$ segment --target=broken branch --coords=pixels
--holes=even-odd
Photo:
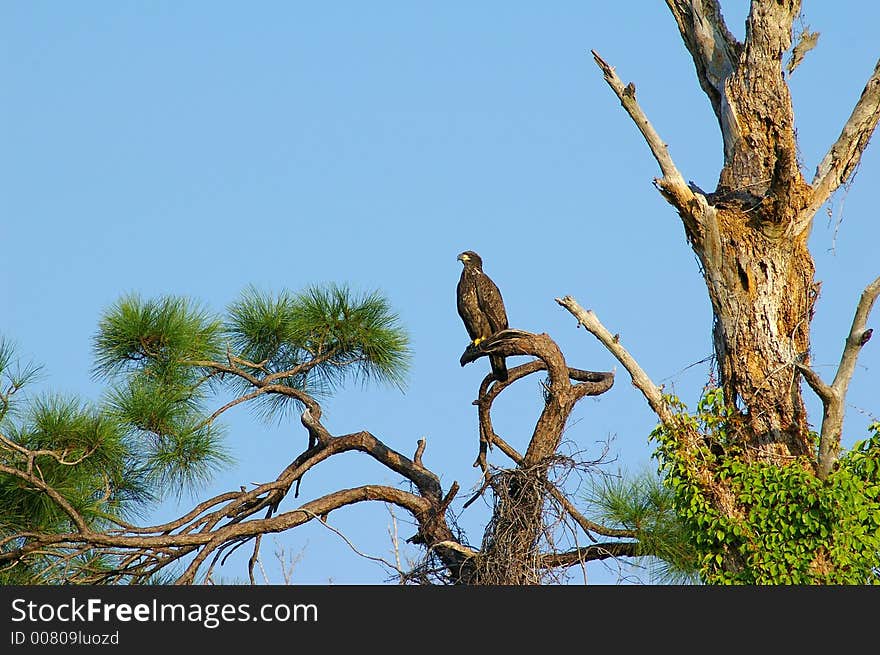
[[[633,385],[640,390],[647,400],[650,406],[663,422],[668,424],[672,422],[673,415],[663,399],[661,390],[649,377],[625,348],[621,344],[619,338],[611,334],[602,324],[593,311],[583,309],[572,296],[568,295],[562,298],[557,298],[556,302],[566,309],[611,352],[631,375]]]
[[[795,225],[796,233],[800,233],[809,228],[813,217],[818,210],[831,196],[854,172],[880,118],[880,60],[878,60],[873,72],[866,84],[859,99],[838,138],[818,166],[812,184],[812,195],[808,204],[801,212]]]

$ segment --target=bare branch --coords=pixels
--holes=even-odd
[[[417,448],[414,454],[413,461],[416,466],[422,467],[422,456],[426,447],[426,439],[422,438],[417,441]]]
[[[860,297],[836,376],[832,384],[835,389],[845,393],[855,368],[856,360],[861,349],[865,344],[870,335],[866,336],[866,323],[875,302],[880,292],[880,276],[866,287]]]
[[[539,566],[546,568],[554,568],[571,566],[590,561],[602,560],[614,557],[632,557],[639,556],[639,544],[635,542],[612,542],[591,545],[562,553],[553,553],[542,555],[538,561]]]
[[[620,100],[622,105],[641,132],[660,167],[663,177],[653,181],[665,199],[676,208],[683,221],[688,237],[692,242],[701,243],[706,236],[706,232],[712,232],[714,213],[705,196],[692,185],[688,185],[669,155],[668,148],[647,118],[636,99],[635,85],[631,83],[625,86],[613,69],[596,51],[592,51],[594,59],[602,71],[606,81]]]
[[[800,212],[795,228],[797,234],[808,229],[816,212],[831,196],[855,171],[880,118],[880,60],[878,60],[873,72],[866,84],[859,99],[838,138],[818,166],[812,184],[812,194],[808,205]]]
[[[727,101],[724,87],[725,83],[736,67],[742,46],[729,31],[725,23],[717,0],[704,0],[696,2],[692,0],[665,0],[676,22],[685,45],[693,59],[700,84],[709,99],[724,135],[739,133],[735,129],[736,119]]]
[[[418,519],[423,519],[430,514],[430,502],[416,495],[396,488],[379,485],[365,485],[360,487],[340,490],[309,502],[297,509],[271,517],[224,525],[212,531],[173,535],[165,534],[138,535],[112,534],[85,531],[77,533],[50,533],[34,535],[30,542],[19,548],[0,552],[0,562],[13,561],[51,545],[66,547],[78,546],[131,549],[157,549],[169,547],[179,551],[175,558],[200,548],[198,555],[177,581],[178,585],[192,582],[200,565],[216,550],[227,544],[234,543],[270,532],[281,532],[305,523],[317,516],[322,516],[347,505],[365,501],[380,501],[395,504],[409,511]]]
[[[256,584],[254,573],[254,567],[259,561],[259,551],[263,535],[261,533],[255,537],[254,544],[254,548],[251,556],[248,561],[248,573],[251,586]]]
[[[606,62],[596,51],[592,50],[592,54],[597,65],[602,71],[605,80],[620,100],[622,105],[643,135],[663,174],[663,179],[657,182],[671,204],[679,208],[688,207],[693,199],[693,193],[676,167],[670,156],[666,145],[659,136],[636,100],[635,85],[631,83],[625,85],[617,75],[613,67]]]
[[[823,416],[820,434],[817,474],[822,480],[830,473],[838,459],[845,411],[845,399],[861,348],[870,340],[873,330],[866,328],[867,320],[880,291],[880,276],[866,287],[860,297],[834,380],[831,385],[825,384],[811,368],[801,364],[796,365],[806,381],[821,399],[823,406]]]
[[[158,526],[138,527],[115,521],[121,528],[103,533],[90,532],[85,522],[63,496],[40,480],[36,471],[31,473],[0,465],[1,472],[21,478],[44,493],[68,513],[80,532],[67,534],[21,533],[15,537],[22,540],[17,546],[0,552],[0,563],[11,562],[49,550],[57,557],[65,557],[68,551],[84,552],[92,548],[128,553],[114,569],[96,572],[94,581],[118,580],[127,575],[134,579],[144,579],[152,573],[185,556],[196,555],[177,582],[183,584],[193,582],[199,569],[213,554],[212,567],[224,551],[228,551],[224,559],[240,545],[265,533],[290,529],[304,522],[304,514],[324,515],[344,505],[365,500],[381,500],[399,505],[411,511],[420,525],[417,541],[430,547],[437,542],[454,539],[443,515],[459,486],[455,483],[444,498],[439,480],[433,473],[386,446],[367,431],[337,437],[327,434],[327,444],[306,450],[272,482],[260,485],[250,491],[230,492],[202,502],[180,519]],[[334,454],[352,450],[362,451],[414,483],[422,496],[389,487],[374,485],[336,492],[305,504],[299,510],[272,517],[272,512],[291,487],[309,469]],[[456,576],[461,575],[459,553],[438,549],[441,559]],[[259,541],[249,563],[249,575],[252,579],[259,546]],[[313,417],[306,417],[313,430],[324,430]],[[252,519],[253,513],[267,508],[265,519]],[[422,439],[417,451],[420,456],[425,444]]]
[[[614,372],[600,372],[580,371],[577,369],[569,369],[570,377],[577,379],[583,379],[584,381],[578,384],[574,385],[575,396],[579,399],[583,397],[599,395],[606,392],[613,386],[615,374]],[[581,378],[574,378],[577,373],[590,374],[585,375]]]
[[[671,424],[673,416],[663,399],[661,390],[649,377],[630,354],[620,343],[619,337],[611,334],[599,320],[593,311],[583,309],[572,296],[566,296],[562,298],[557,298],[556,302],[565,308],[591,333],[611,352],[631,375],[633,385],[640,390],[647,400],[652,409],[664,423]]]
[[[307,407],[301,415],[301,422],[307,430],[309,434],[309,441],[308,446],[310,449],[319,444],[326,445],[333,438],[330,434],[320,422],[321,412],[320,407]]]
[[[530,355],[539,358],[547,368],[549,382],[545,387],[547,400],[535,427],[524,457],[527,466],[534,466],[554,453],[560,442],[563,427],[574,404],[588,393],[582,389],[578,389],[571,384],[572,370],[578,378],[590,379],[594,374],[569,368],[557,344],[546,334],[535,334],[521,330],[505,329],[480,342],[478,347],[468,346],[460,360],[462,366],[485,355],[496,354],[505,356]],[[610,387],[613,382],[613,375],[595,374],[599,382],[583,381],[579,385],[596,385],[592,389],[599,393]],[[541,369],[527,364],[522,371],[512,370],[509,375],[508,384],[515,373],[533,372]],[[487,431],[480,436],[488,442],[492,439]],[[491,389],[500,391],[505,386],[496,384]],[[488,413],[488,407],[483,402],[483,411]],[[481,453],[485,451],[481,441]],[[485,381],[481,391],[485,389]]]
[[[820,36],[820,32],[810,32],[805,27],[799,36],[798,42],[792,50],[788,64],[786,66],[786,70],[790,76],[803,60],[806,54],[816,46]]]
[[[330,525],[323,517],[313,516],[313,518],[318,518],[321,525],[322,525],[342,539],[350,548],[354,552],[359,556],[379,563],[395,571],[401,579],[405,578],[406,574],[400,567],[378,556],[372,556],[364,553],[357,548],[346,535],[339,530]]]
[[[487,452],[496,438],[493,428],[490,411],[494,399],[505,389],[518,380],[538,371],[550,371],[550,363],[562,357],[558,350],[547,346],[553,342],[545,335],[534,335],[526,331],[508,329],[497,333],[476,346],[468,345],[460,360],[463,365],[490,354],[529,354],[540,358],[510,369],[507,381],[501,382],[488,375],[481,384],[478,399],[473,402],[478,408],[480,444],[477,458],[472,466],[482,468],[484,476],[488,476]],[[563,395],[571,395],[571,402],[576,402],[584,397],[598,395],[610,389],[614,381],[614,373],[589,371],[570,367],[563,369],[564,362],[554,370],[560,372],[566,369],[568,378],[578,383],[562,391]]]
[[[800,371],[809,385],[824,403],[832,402],[834,398],[834,391],[829,385],[825,384],[819,375],[809,367],[803,364],[796,364],[796,368]]]
[[[524,355],[531,355],[541,358],[543,351],[535,340],[541,337],[522,330],[507,329],[498,332],[488,338],[483,340],[476,346],[470,343],[460,357],[460,364],[463,366],[485,356],[492,354],[500,354],[505,356]],[[575,385],[583,389],[580,393],[585,396],[590,395],[601,395],[613,385],[614,372],[600,372],[568,367],[568,378],[582,384]],[[547,362],[542,359],[538,359],[518,366],[511,371],[507,380],[500,382],[490,375],[485,378],[480,389],[480,399],[490,392],[496,395],[517,380],[530,374],[544,370],[550,370]],[[489,386],[495,381],[494,387]]]
[[[231,500],[241,498],[243,492],[226,492],[200,503],[195,507],[184,515],[179,518],[161,525],[146,527],[140,527],[132,525],[117,519],[113,520],[114,523],[121,526],[126,532],[135,533],[169,533],[181,527],[212,507]]]
[[[823,478],[829,474],[838,458],[844,418],[845,399],[860,351],[870,338],[873,331],[866,328],[867,320],[880,291],[880,276],[866,287],[860,297],[834,380],[830,386],[832,393],[828,399],[823,398],[824,409],[819,448],[819,477]]]
[[[266,392],[266,387],[259,388],[254,391],[234,399],[219,408],[199,424],[196,429],[200,429],[211,424],[222,414],[236,405],[252,400]]]
[[[355,450],[369,455],[379,462],[412,482],[423,496],[437,502],[443,497],[439,479],[434,473],[400,453],[389,448],[367,430],[336,437],[331,437],[325,446],[311,448],[302,453],[281,472],[275,482],[259,486],[248,494],[251,499],[258,495],[277,490],[283,495],[295,481],[300,479],[307,471],[334,455]]]
[[[508,370],[508,380],[498,382],[491,373],[486,376],[480,386],[478,397],[473,403],[478,409],[479,441],[479,450],[477,458],[472,465],[475,467],[479,466],[483,472],[486,483],[483,488],[465,507],[483,492],[488,484],[489,477],[487,455],[487,450],[501,438],[495,434],[491,416],[491,408],[495,398],[505,389],[518,380],[538,371],[547,370],[547,364],[539,358]],[[486,348],[487,341],[491,346],[499,336],[504,339],[503,333],[499,333],[484,341],[476,348],[469,346],[462,355],[461,361],[473,361],[487,353],[480,350]]]

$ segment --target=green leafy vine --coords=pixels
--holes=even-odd
[[[650,435],[657,444],[655,455],[665,483],[673,491],[676,511],[699,555],[699,570],[702,581],[708,584],[880,584],[880,422],[869,426],[870,435],[841,456],[838,467],[823,481],[815,475],[812,462],[802,457],[784,466],[748,459],[735,435],[735,418],[725,405],[720,388],[706,391],[693,415],[675,396],[666,396],[667,405],[675,411],[676,423],[659,425]]]

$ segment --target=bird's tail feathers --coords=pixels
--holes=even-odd
[[[503,382],[507,381],[508,377],[508,370],[507,370],[505,358],[501,356],[490,356],[491,369],[496,380]]]

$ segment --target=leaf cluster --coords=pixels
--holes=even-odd
[[[403,388],[411,355],[408,336],[386,299],[378,292],[358,294],[345,285],[311,286],[298,294],[283,290],[276,294],[264,293],[251,286],[228,309],[224,329],[232,351],[238,354],[239,362],[249,373],[259,376],[271,376],[274,383],[303,391],[313,396],[322,396],[336,391],[349,379],[364,384],[368,382],[387,384]],[[261,409],[266,416],[280,415],[291,398],[282,394],[272,394],[261,397]],[[240,393],[246,391],[250,383],[244,378],[230,380]]]
[[[157,490],[173,490],[178,494],[208,481],[213,473],[231,462],[222,443],[223,431],[206,419],[205,403],[210,393],[209,377],[203,365],[220,358],[223,344],[222,321],[188,299],[174,296],[145,300],[133,293],[122,298],[105,312],[101,319],[93,344],[96,376],[106,379],[110,384],[105,401],[106,411],[128,430],[135,456],[139,461],[143,472]]]
[[[872,437],[859,443],[840,458],[840,466],[824,480],[815,475],[811,462],[801,457],[785,467],[747,459],[734,443],[730,418],[719,389],[707,392],[694,415],[679,412],[680,426],[674,429],[661,425],[652,433],[665,482],[672,491],[677,512],[699,554],[701,579],[712,584],[866,584],[880,581],[880,424],[871,425]],[[694,433],[703,439],[693,440]]]
[[[698,581],[696,551],[690,542],[686,531],[675,510],[673,494],[660,478],[648,472],[633,476],[602,476],[594,479],[587,498],[598,521],[605,525],[631,531],[637,544],[640,555],[649,558],[649,567],[652,577],[664,583],[692,583]]]

